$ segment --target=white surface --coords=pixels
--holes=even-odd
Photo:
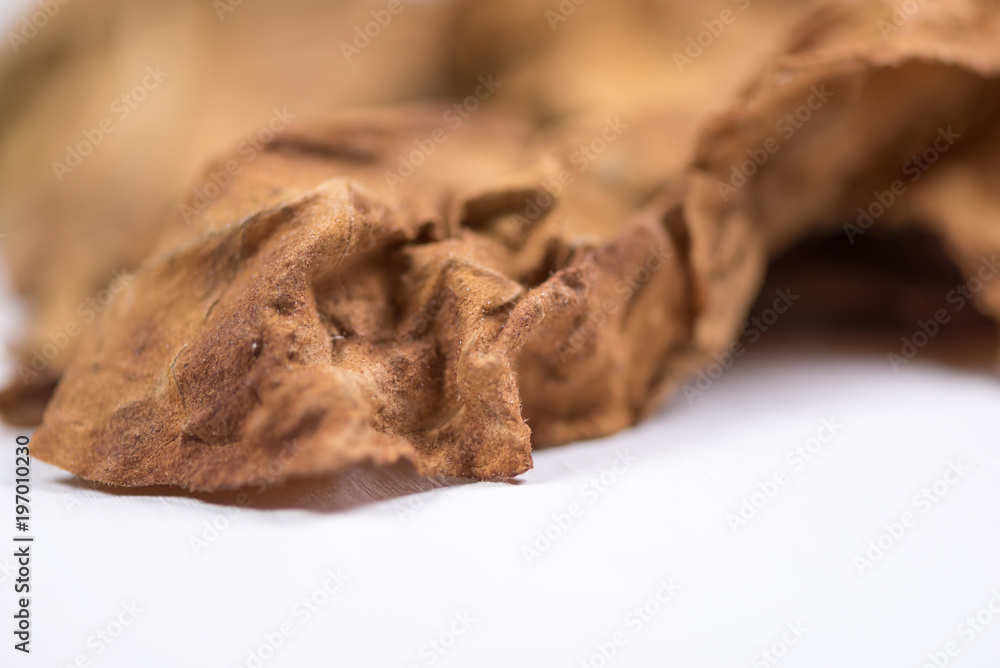
[[[1000,666],[1000,614],[968,643],[958,626],[1000,594],[1000,465],[995,418],[1000,392],[995,380],[927,365],[892,374],[884,357],[753,356],[751,352],[692,407],[682,401],[637,429],[605,440],[537,452],[535,468],[516,484],[467,484],[393,498],[392,492],[420,487],[412,479],[358,474],[336,486],[313,485],[276,499],[267,491],[259,498],[320,508],[257,510],[175,496],[133,496],[88,489],[63,472],[35,461],[33,503],[35,543],[34,654],[2,665],[63,666],[85,653],[95,666],[247,666],[248,652],[288,620],[295,631],[265,666],[577,666],[621,630],[627,640],[608,666],[743,666],[866,667],[923,666],[928,653],[955,639],[962,653],[949,664],[967,668]],[[791,478],[746,526],[734,534],[725,517],[781,467]],[[861,574],[853,558],[907,510],[916,522],[876,565]],[[844,427],[808,467],[793,473],[785,455],[817,433],[823,419],[833,417]],[[339,569],[351,580],[306,622],[292,611],[296,601],[323,585],[327,569]],[[575,502],[583,514],[531,565],[521,549]],[[87,640],[134,600],[144,611],[100,657]],[[945,474],[951,460],[971,467],[926,513],[912,498]],[[682,590],[641,628],[627,613],[656,595],[660,579],[673,580]],[[757,652],[779,640],[790,621],[809,629],[778,664],[754,663]],[[467,611],[476,621],[435,661],[421,648]],[[636,459],[603,494],[583,486],[610,470],[622,451]],[[197,554],[192,542],[213,521],[226,528]],[[4,517],[10,517],[11,462],[2,462]],[[13,603],[8,579],[0,585],[5,619]]]
[[[1000,393],[996,379],[917,362],[894,375],[883,356],[778,355],[754,349],[692,406],[681,400],[642,426],[617,437],[535,453],[535,469],[513,484],[470,484],[442,488],[404,476],[359,472],[329,483],[250,495],[267,510],[179,496],[114,494],[82,485],[64,472],[33,461],[33,653],[26,657],[12,650],[12,484],[14,431],[2,429],[0,472],[0,603],[3,666],[69,666],[80,656],[94,667],[248,666],[248,656],[287,621],[293,633],[263,666],[371,666],[706,667],[739,666],[917,668],[952,640],[961,652],[947,664],[965,668],[1000,667],[1000,613],[970,639],[965,620],[985,607],[1000,588],[1000,444],[996,422]],[[791,477],[745,527],[734,533],[726,517],[781,468]],[[861,574],[853,559],[908,510],[915,522],[877,564]],[[795,472],[786,455],[815,435],[830,417],[844,426],[807,467]],[[582,511],[549,549],[529,565],[524,549],[577,503]],[[954,460],[971,469],[924,513],[913,497],[944,475]],[[295,602],[321,588],[331,568],[350,580],[306,621]],[[759,656],[797,622],[809,630],[774,664]],[[133,601],[142,612],[103,652],[98,638]],[[438,638],[446,644],[457,614],[475,619],[441,656],[427,644]],[[654,601],[664,580],[681,590],[662,607]],[[618,635],[626,642],[603,664],[597,651]],[[640,624],[630,611],[646,603],[660,610]],[[615,482],[602,494],[589,481],[603,475]],[[623,452],[635,458],[623,472],[612,473]],[[10,309],[0,324],[8,332],[17,315]],[[212,541],[207,526],[224,527]],[[207,540],[197,551],[192,538]]]

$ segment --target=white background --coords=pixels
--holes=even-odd
[[[250,493],[254,508],[239,508],[230,496],[191,498],[165,489],[128,493],[95,488],[38,461],[33,462],[32,654],[13,652],[13,547],[0,547],[0,666],[70,666],[74,664],[106,667],[255,666],[249,655],[265,645],[263,666],[372,666],[707,667],[738,666],[918,668],[953,640],[960,653],[946,664],[965,668],[1000,667],[1000,613],[1000,563],[1000,388],[995,373],[952,369],[921,358],[894,374],[882,349],[837,353],[764,344],[759,344],[691,405],[680,397],[644,425],[611,438],[535,453],[535,469],[513,483],[443,485],[396,471],[384,474],[361,470],[328,481]],[[13,430],[2,429],[0,443],[10,444],[0,464],[0,545],[13,546]],[[780,469],[790,475],[749,521],[735,532],[727,518]],[[842,427],[800,471],[786,457],[819,433],[823,419]],[[886,529],[909,511],[915,520],[869,568],[857,563]],[[330,570],[349,579],[306,619],[296,602],[320,592]],[[952,462],[969,469],[931,505],[914,498],[945,476]],[[23,320],[23,310],[8,296],[3,301],[0,328],[10,338]],[[97,634],[118,632],[115,620],[131,604],[142,610],[109,646]],[[265,644],[284,624],[293,632],[271,656]],[[656,602],[663,581],[680,588],[668,603]],[[609,661],[599,654],[616,636],[624,641]],[[759,652],[775,645],[784,656],[770,664]],[[979,613],[988,622],[977,631],[965,621]],[[645,604],[650,612],[640,624],[632,610]],[[576,503],[581,510],[566,528],[566,515]],[[536,541],[546,531],[556,538],[547,545]],[[529,561],[525,548],[542,548]],[[785,632],[798,624],[801,638]],[[0,3],[8,15],[14,2]]]

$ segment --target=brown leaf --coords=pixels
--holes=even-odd
[[[527,146],[525,133],[515,125],[481,114],[448,136],[401,182],[387,177],[442,125],[443,108],[415,108],[363,115],[282,134],[192,221],[176,215],[158,250],[111,306],[65,375],[34,442],[38,456],[88,478],[119,485],[172,484],[203,490],[241,486],[261,476],[271,480],[327,473],[364,460],[384,464],[406,458],[423,474],[489,478],[515,476],[531,467],[530,443],[550,444],[611,433],[634,423],[699,357],[691,338],[699,312],[689,257],[690,235],[674,206],[623,220],[611,194],[600,205],[599,184],[578,184],[588,208],[543,189],[557,163]],[[525,212],[536,202],[543,213],[533,218]],[[611,241],[594,243],[594,230]]]

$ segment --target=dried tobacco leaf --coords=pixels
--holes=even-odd
[[[792,48],[769,63],[739,102],[710,125],[700,143],[686,209],[693,221],[748,225],[761,232],[770,255],[779,255],[803,237],[836,234],[856,248],[876,236],[895,235],[910,227],[934,234],[957,267],[970,279],[978,308],[995,320],[1000,320],[1000,281],[991,280],[1000,270],[993,257],[1000,249],[1000,232],[992,222],[1000,213],[1000,198],[992,184],[1000,163],[1000,51],[995,38],[1000,22],[996,3],[983,0],[929,0],[913,12],[901,12],[898,3],[881,0],[833,4],[812,16],[798,31]]]
[[[771,39],[811,3],[763,0],[752,3],[713,0],[695,5],[674,0],[632,0],[589,4],[565,16],[567,4],[542,0],[484,0],[410,4],[373,38],[355,32],[372,19],[365,2],[318,3],[311,0],[238,6],[155,0],[105,0],[61,9],[59,18],[0,66],[0,84],[8,92],[0,106],[0,229],[11,231],[6,246],[18,288],[30,297],[33,308],[30,332],[20,351],[19,375],[0,396],[0,410],[10,422],[37,424],[56,382],[76,350],[77,337],[55,350],[49,345],[70,325],[81,330],[91,325],[77,310],[104,288],[115,272],[135,268],[150,252],[161,231],[161,221],[208,157],[240,140],[248,141],[243,157],[256,152],[255,135],[265,123],[285,124],[284,115],[323,115],[346,105],[390,102],[442,93],[461,99],[478,88],[482,77],[502,82],[488,103],[531,114],[539,123],[575,126],[587,142],[608,118],[623,117],[633,139],[613,146],[622,161],[603,160],[607,173],[641,208],[687,165],[699,123],[711,109],[720,108],[771,47]],[[53,174],[53,162],[67,162],[67,145],[78,145],[83,127],[91,130],[107,118],[116,128],[72,173]],[[168,73],[123,119],[108,107],[142,81],[147,65]],[[688,42],[706,30],[706,18],[725,31],[692,52]]]
[[[505,82],[497,98],[550,123],[580,114],[587,116],[669,108],[674,115],[692,115],[697,122],[711,112],[721,110],[774,51],[789,29],[819,3],[815,0],[708,0],[696,3],[673,0],[625,0],[579,3],[548,0],[456,0],[450,39],[446,45],[446,64],[458,95],[484,73],[492,73]],[[688,142],[687,127],[666,125],[673,130],[673,142]]]
[[[701,231],[687,229],[674,204],[637,215],[584,173],[559,196],[547,189],[565,165],[531,143],[524,129],[483,113],[442,136],[443,109],[413,109],[342,117],[338,122],[282,133],[194,220],[175,215],[158,250],[109,309],[66,373],[34,441],[38,456],[87,478],[118,485],[171,484],[202,490],[237,487],[272,467],[273,478],[327,473],[364,460],[383,464],[406,458],[423,474],[489,478],[513,476],[531,467],[530,447],[611,433],[634,423],[705,355],[692,339],[700,317],[701,281],[688,260]],[[436,148],[420,158],[427,139]],[[424,164],[402,170],[404,161]]]
[[[455,43],[455,82],[478,74],[476,63],[495,65],[506,79],[498,99],[504,114],[479,113],[450,135],[435,139],[444,111],[427,107],[343,117],[329,123],[282,133],[206,207],[191,199],[167,227],[157,249],[85,342],[58,391],[36,440],[40,456],[90,479],[125,485],[164,483],[205,490],[240,486],[269,469],[273,478],[327,473],[357,462],[410,460],[421,473],[487,478],[515,475],[530,466],[530,447],[604,435],[631,425],[708,356],[729,346],[759,286],[765,262],[805,236],[841,230],[859,244],[852,227],[874,235],[915,224],[936,233],[966,276],[979,276],[978,306],[996,318],[1000,313],[1000,283],[987,284],[996,235],[982,222],[998,208],[989,186],[997,113],[997,50],[989,45],[997,14],[988,2],[925,3],[915,15],[894,16],[892,4],[877,1],[832,4],[805,23],[789,51],[768,65],[756,84],[702,135],[690,173],[683,173],[698,120],[722,101],[728,77],[706,66],[705,78],[666,76],[667,49],[613,28],[643,67],[619,69],[621,80],[598,75],[602,85],[566,82],[563,74],[584,71],[593,26],[639,26],[645,3],[622,3],[559,27],[557,37],[525,33],[534,55],[530,66],[510,56],[502,36],[517,28],[539,3],[522,1],[496,32],[476,26]],[[608,141],[599,159],[574,165],[575,147],[602,130],[604,122],[629,126],[630,134]],[[496,6],[462,3],[458,21],[478,26]],[[510,120],[523,115],[547,125],[540,135]],[[934,161],[910,175],[915,156],[934,149]],[[648,88],[653,72],[671,81],[659,95]],[[734,53],[720,42],[702,64]],[[761,4],[778,14],[788,3]],[[606,105],[598,91],[618,91]]]
[[[354,32],[372,20],[370,3],[357,0],[215,3],[198,0],[92,0],[85,3],[61,3],[57,14],[43,29],[0,59],[0,230],[7,235],[2,245],[18,290],[28,297],[32,312],[29,332],[19,351],[23,368],[0,398],[0,409],[9,421],[37,425],[52,388],[75,351],[79,338],[70,336],[66,345],[42,351],[71,324],[83,330],[92,324],[81,306],[104,290],[116,271],[135,269],[150,252],[162,230],[164,215],[189,193],[191,183],[209,158],[242,142],[241,164],[259,150],[259,132],[351,105],[387,104],[426,96],[445,88],[440,66],[447,8],[441,3],[409,3],[375,39],[360,40]]]

